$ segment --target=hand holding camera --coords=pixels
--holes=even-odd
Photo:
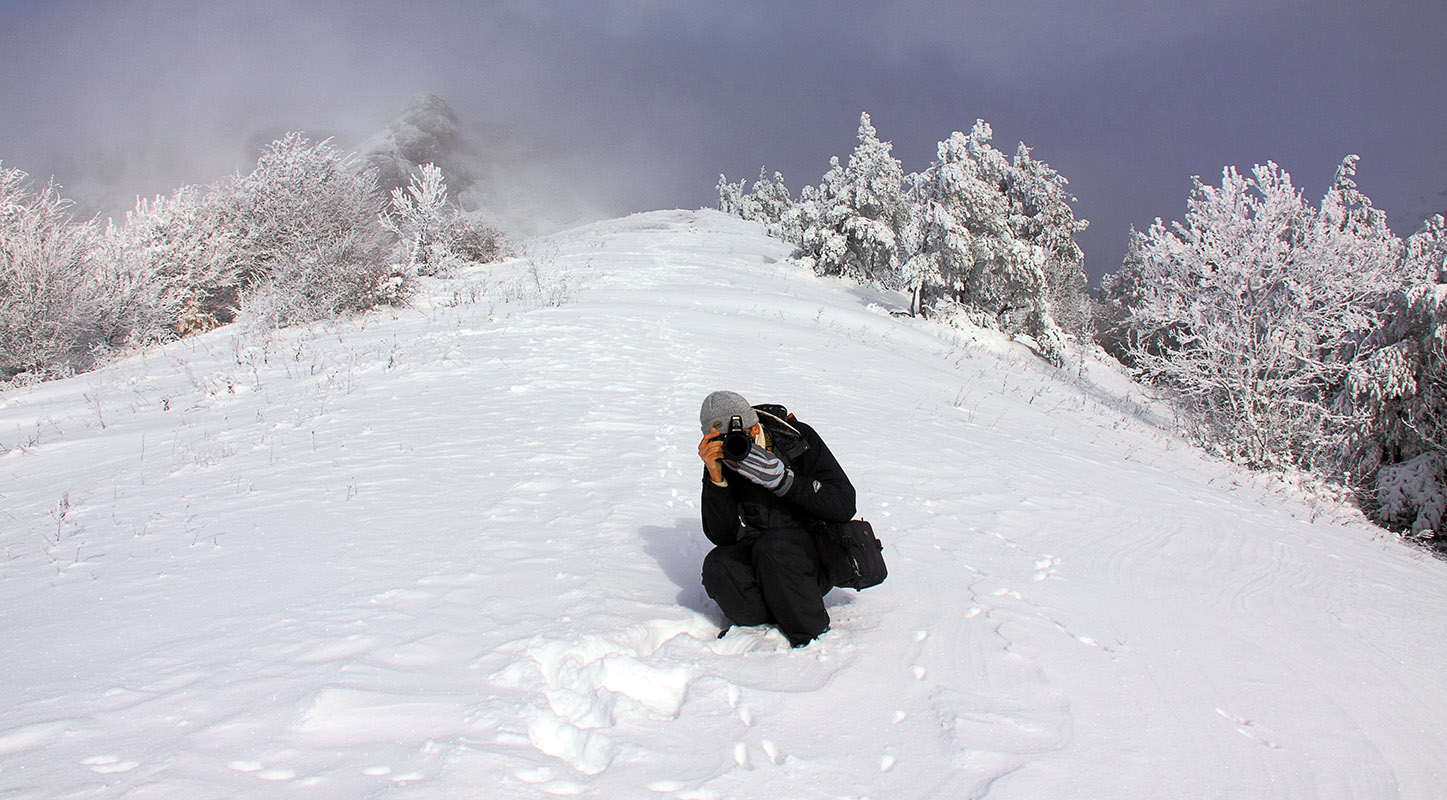
[[[742,418],[736,415],[730,418],[727,432],[721,433],[712,428],[700,444],[699,455],[706,465],[711,479],[718,484],[723,482],[722,464],[725,464],[745,478],[778,494],[786,492],[792,482],[792,473],[778,457],[756,444],[752,433],[743,426]]]

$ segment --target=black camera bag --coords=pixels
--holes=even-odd
[[[880,584],[887,576],[887,570],[882,555],[882,545],[876,537],[870,523],[863,519],[847,522],[817,522],[813,527],[814,540],[830,584],[836,587],[861,590]]]

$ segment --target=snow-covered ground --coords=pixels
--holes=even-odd
[[[0,798],[500,798],[569,795],[602,798],[1422,798],[1447,796],[1447,566],[1356,523],[1349,509],[1302,501],[1266,481],[1205,458],[1156,426],[1117,372],[1090,360],[1059,374],[1014,344],[889,315],[902,299],[815,277],[781,262],[788,249],[749,224],[711,212],[657,212],[580,228],[530,243],[519,260],[434,285],[416,307],[265,338],[222,329],[71,380],[0,393]],[[717,640],[719,613],[697,583],[706,544],[698,525],[697,404],[717,387],[788,406],[822,433],[859,489],[860,509],[882,535],[891,577],[874,590],[830,594],[833,629],[809,648],[792,652],[777,633],[740,628]]]

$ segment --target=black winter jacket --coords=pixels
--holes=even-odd
[[[705,534],[716,545],[729,545],[765,529],[781,527],[805,527],[810,520],[849,521],[856,512],[855,490],[847,476],[823,441],[811,427],[791,419],[788,424],[800,434],[805,449],[779,435],[770,435],[770,450],[795,472],[793,482],[786,494],[781,497],[726,468],[727,487],[716,486],[704,472],[702,496],[702,523]]]

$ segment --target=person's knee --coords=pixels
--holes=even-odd
[[[724,563],[724,559],[718,555],[718,550],[716,549],[707,554],[702,562],[701,573],[702,583],[712,597],[714,587],[719,585],[721,581],[725,579],[727,574],[727,569]]]
[[[745,576],[743,572],[752,572],[751,566],[742,554],[736,552],[731,547],[717,547],[710,551],[704,558],[701,570],[702,583],[712,598],[720,588],[737,586],[741,583],[750,585],[753,581],[751,575]]]

